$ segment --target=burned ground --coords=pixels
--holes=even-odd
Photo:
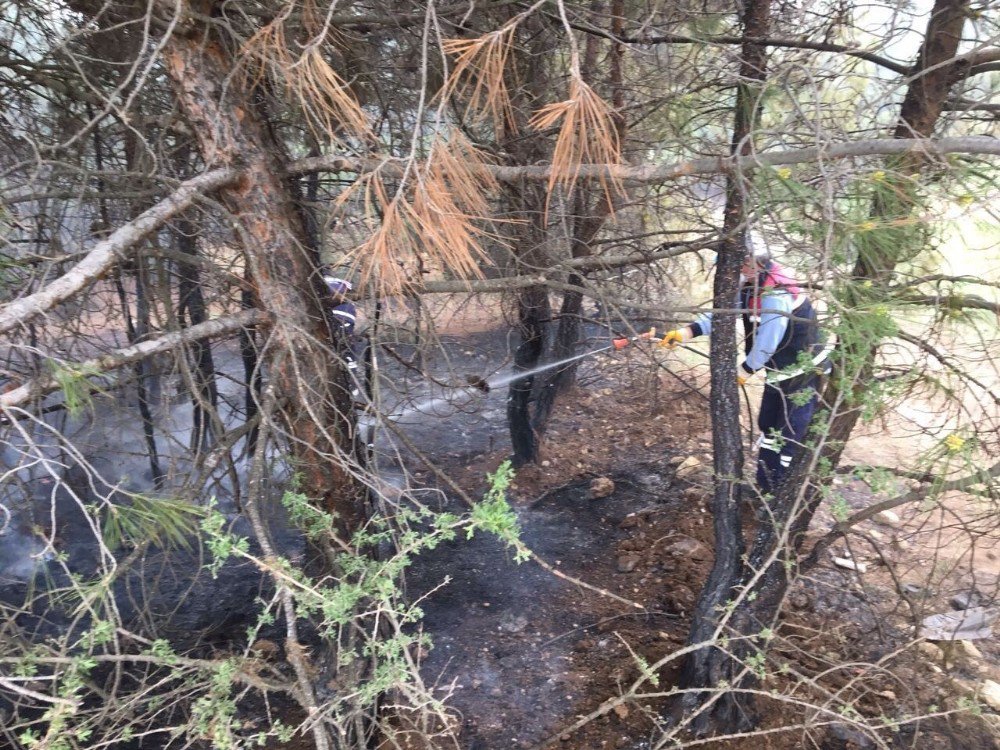
[[[581,373],[581,386],[563,397],[545,440],[540,464],[520,470],[510,491],[527,545],[565,578],[550,573],[531,560],[518,566],[498,540],[483,536],[452,543],[417,560],[407,579],[410,592],[427,595],[423,626],[435,645],[424,655],[423,674],[456,711],[462,727],[459,748],[543,747],[587,748],[648,747],[670,702],[660,697],[611,706],[645,668],[683,646],[692,605],[713,561],[711,519],[707,511],[711,460],[705,382],[651,368],[641,352],[591,359]],[[868,522],[863,530],[881,540],[877,550],[852,550],[873,567],[864,577],[832,566],[829,555],[792,590],[781,616],[761,687],[783,698],[761,701],[763,735],[706,744],[718,748],[878,747],[854,722],[863,720],[879,727],[878,740],[899,748],[995,748],[997,724],[964,711],[984,678],[998,679],[995,643],[979,641],[976,655],[952,648],[950,662],[935,644],[914,642],[914,618],[948,608],[947,598],[968,587],[974,571],[981,592],[996,589],[988,567],[957,564],[915,611],[906,606],[896,587],[895,570],[917,579],[934,544],[917,533],[927,518],[910,514],[894,529]],[[469,430],[451,416],[436,433],[441,466],[475,497],[486,489],[485,477],[506,457],[500,425]],[[838,492],[852,509],[862,509],[875,498],[863,483],[838,481]],[[678,660],[658,671],[658,685],[645,687],[647,693],[667,693],[678,678]],[[811,534],[814,539],[832,525],[834,518],[825,512]],[[489,436],[494,447],[476,450],[470,435]],[[446,436],[453,426],[461,435],[461,451]],[[587,715],[593,718],[577,729],[569,729]],[[492,413],[488,401],[479,415]]]
[[[711,447],[704,371],[678,358],[655,361],[639,348],[584,360],[575,389],[562,395],[544,440],[540,463],[518,471],[508,496],[520,519],[522,540],[551,570],[532,560],[518,565],[501,542],[485,533],[447,543],[415,559],[406,576],[407,593],[425,612],[420,626],[432,643],[419,654],[422,676],[453,714],[459,733],[447,746],[468,750],[554,746],[570,749],[649,747],[672,703],[662,696],[617,701],[650,665],[682,648],[690,625],[690,611],[713,560],[712,523],[706,506],[711,484]],[[996,598],[997,559],[987,544],[969,556],[953,520],[942,509],[906,508],[895,525],[865,523],[866,542],[851,541],[851,554],[870,568],[864,576],[832,566],[830,554],[792,590],[781,616],[760,686],[778,697],[761,701],[763,735],[726,741],[709,739],[703,746],[735,749],[876,747],[857,724],[872,724],[884,746],[929,749],[996,747],[996,716],[981,718],[968,710],[984,679],[1000,680],[995,642],[979,640],[975,646],[915,642],[914,625],[924,615],[949,609],[949,599],[965,594],[986,605]],[[506,388],[468,388],[468,373],[489,381],[506,372],[506,336],[490,329],[442,337],[440,351],[425,364],[446,385],[432,387],[400,365],[386,364],[386,379],[411,397],[394,405],[395,422],[434,465],[475,499],[483,495],[491,472],[510,454],[503,411]],[[168,638],[178,631],[202,646],[241,637],[253,617],[261,576],[247,565],[225,568],[219,580],[208,575],[195,557],[152,555],[141,569],[122,579],[126,600],[140,600],[155,579],[161,594],[155,627]],[[423,485],[439,510],[462,508],[442,484],[427,462],[404,450],[392,450],[388,431],[380,437],[380,470],[387,483]],[[837,483],[836,493],[854,511],[873,502],[872,490],[854,479]],[[640,692],[663,694],[676,684],[680,663],[673,659]],[[263,632],[257,646],[280,658],[280,637]],[[291,550],[301,544],[278,517],[272,520]],[[824,510],[810,535],[815,539],[835,522]],[[976,505],[965,499],[961,518],[976,519]],[[258,705],[246,705],[247,726],[256,726]],[[830,550],[842,556],[849,551],[841,541]],[[988,542],[991,520],[979,519]]]

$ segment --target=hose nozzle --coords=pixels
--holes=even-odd
[[[615,350],[620,350],[628,346],[629,343],[633,341],[644,340],[650,340],[655,338],[656,331],[655,327],[651,327],[648,331],[631,338],[624,337],[612,339],[612,345]]]

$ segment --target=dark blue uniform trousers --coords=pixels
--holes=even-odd
[[[801,447],[818,400],[819,377],[813,373],[774,383],[766,383],[758,417],[758,426],[761,431],[759,446],[756,477],[759,491],[764,494],[773,493],[782,480],[793,458]],[[811,391],[812,396],[801,404],[791,398],[792,394]]]

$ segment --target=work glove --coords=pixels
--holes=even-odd
[[[666,332],[660,340],[658,346],[673,349],[680,343],[684,343],[688,341],[692,338],[692,334],[690,328],[686,326],[682,328]]]
[[[617,338],[612,340],[612,345],[615,350],[620,350],[626,347],[629,343],[629,338]]]
[[[737,382],[740,387],[746,384],[750,376],[743,374],[737,374]]]

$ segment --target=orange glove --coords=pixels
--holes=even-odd
[[[680,343],[684,343],[688,341],[692,338],[691,328],[686,326],[682,328],[666,332],[659,342],[658,346],[673,349]]]
[[[629,344],[629,339],[625,338],[612,339],[612,345],[615,350],[620,350],[624,348]]]
[[[737,374],[737,383],[741,386],[745,385],[748,380],[750,376],[742,374]]]

